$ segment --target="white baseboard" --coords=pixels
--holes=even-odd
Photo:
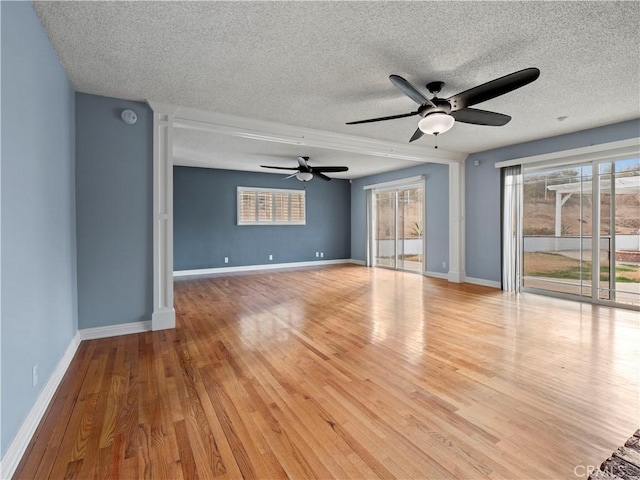
[[[152,330],[152,321],[142,321],[140,322],[135,322],[110,326],[99,327],[83,329],[79,330],[80,340],[87,340],[103,338],[138,333],[147,332]]]
[[[350,263],[358,265],[366,266],[366,262],[362,260],[354,259],[350,259],[349,262]]]
[[[219,274],[224,273],[247,272],[269,270],[275,269],[302,268],[336,264],[353,263],[358,262],[351,259],[336,259],[334,260],[323,260],[287,263],[280,263],[253,265],[229,267],[223,267],[188,270],[174,271],[173,276],[175,277]]]
[[[455,283],[463,283],[465,280],[465,275],[464,271],[449,271],[448,274],[447,278],[450,282]]]
[[[465,283],[469,283],[484,286],[496,288],[501,289],[502,287],[501,282],[493,281],[479,278],[469,277],[467,276],[465,279]]]
[[[0,479],[10,479],[14,473],[24,453],[68,368],[81,342],[81,337],[78,331],[72,339],[68,347],[37,398],[36,401],[25,419],[2,459],[0,470]]]
[[[429,271],[425,271],[424,274],[426,276],[442,279],[446,280],[450,279],[447,273]]]
[[[175,309],[163,307],[153,312],[152,316],[151,329],[156,331],[159,330],[171,329],[175,328],[176,323],[175,316]]]

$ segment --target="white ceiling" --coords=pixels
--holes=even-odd
[[[413,111],[417,106],[387,80],[391,73],[403,76],[420,88],[436,79],[447,82],[441,96],[446,97],[525,67],[538,67],[542,74],[536,82],[477,107],[511,115],[514,119],[503,128],[458,124],[437,139],[441,150],[470,153],[640,117],[640,2],[352,2],[35,2],[35,9],[76,91],[135,100],[150,100],[298,126],[406,144],[416,127],[418,117],[348,127],[344,122]],[[294,164],[296,155],[309,155],[315,164],[343,164],[351,167],[348,178],[404,167],[415,163],[328,150],[232,138],[212,132],[177,132],[175,155],[184,164],[253,170],[260,164]],[[431,150],[435,138],[427,135],[415,143]]]

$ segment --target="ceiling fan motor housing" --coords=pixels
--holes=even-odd
[[[448,114],[451,112],[451,105],[449,101],[445,99],[434,98],[430,101],[435,105],[435,107],[431,105],[427,104],[422,104],[418,110],[418,114],[423,117],[424,117],[430,114],[438,112]]]
[[[433,98],[432,101],[436,106],[438,111],[448,114],[451,112],[451,105],[449,101],[445,99]]]

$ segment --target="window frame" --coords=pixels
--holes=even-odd
[[[237,186],[236,192],[237,208],[237,226],[265,225],[306,225],[306,191],[294,189],[282,189],[259,187],[253,187]],[[247,221],[241,219],[243,200],[243,195],[246,191],[255,194],[255,221]],[[272,220],[264,221],[258,221],[259,216],[258,207],[259,206],[258,197],[261,194],[267,194],[271,196],[271,216]],[[288,198],[288,212],[289,220],[285,221],[281,220],[276,220],[276,202],[274,194],[285,194]],[[292,206],[292,196],[301,194],[303,202],[302,212],[303,216],[303,220],[291,220]]]

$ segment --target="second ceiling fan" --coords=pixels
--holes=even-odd
[[[344,166],[323,166],[313,167],[308,165],[309,157],[298,156],[297,159],[298,163],[298,167],[286,167],[274,166],[260,165],[261,167],[266,168],[282,170],[297,171],[284,179],[295,177],[300,181],[306,182],[311,180],[315,176],[329,182],[332,179],[323,173],[340,172],[344,172],[348,171],[348,167]]]
[[[436,97],[445,84],[440,81],[429,82],[426,87],[433,96],[430,100],[419,91],[408,81],[397,75],[390,75],[389,79],[398,89],[418,104],[419,108],[412,112],[407,113],[351,122],[347,122],[347,125],[384,121],[418,115],[423,118],[418,122],[418,127],[409,141],[413,142],[421,137],[426,133],[436,135],[448,131],[456,121],[471,124],[494,126],[503,126],[511,120],[511,116],[485,110],[476,109],[468,107],[502,95],[524,86],[536,80],[540,74],[540,70],[536,68],[528,68],[504,76],[444,99]]]

